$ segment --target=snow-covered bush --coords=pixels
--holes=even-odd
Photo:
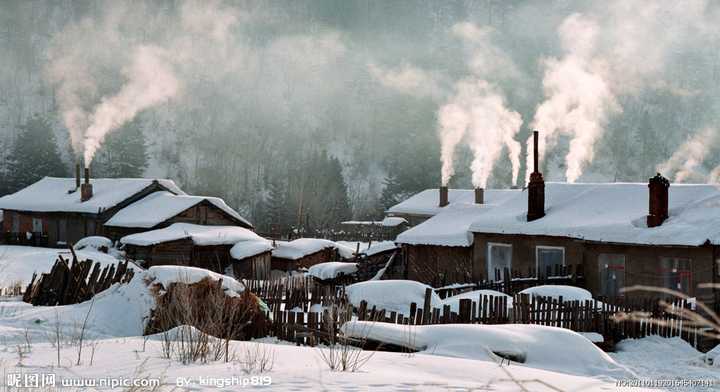
[[[90,236],[84,238],[80,240],[73,246],[74,250],[94,249],[101,252],[106,253],[112,248],[113,248],[113,244],[111,240],[105,237],[101,236]]]

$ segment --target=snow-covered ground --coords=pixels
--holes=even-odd
[[[9,374],[54,373],[58,382],[63,379],[159,379],[164,384],[162,390],[171,390],[180,382],[189,382],[178,390],[234,391],[244,387],[236,385],[215,386],[223,381],[256,384],[245,387],[288,391],[321,390],[361,391],[432,390],[551,391],[615,391],[617,379],[715,379],[715,388],[720,387],[720,370],[703,362],[703,355],[681,340],[655,337],[622,342],[616,353],[604,354],[579,334],[550,327],[513,325],[499,326],[459,325],[415,327],[379,323],[369,324],[375,334],[410,342],[421,352],[413,354],[365,351],[368,363],[356,372],[332,372],[323,360],[321,348],[299,347],[269,338],[256,342],[232,342],[230,351],[236,353],[233,361],[185,364],[163,357],[161,337],[141,337],[144,322],[155,303],[147,282],[165,284],[179,280],[191,282],[207,277],[216,278],[220,276],[203,270],[178,267],[156,267],[138,272],[130,284],[113,286],[86,303],[54,307],[33,307],[14,298],[0,299],[0,391]],[[9,279],[28,280],[33,271],[46,272],[54,262],[58,250],[0,246],[5,255],[0,261],[0,267],[15,274]],[[355,290],[384,304],[397,305],[423,301],[425,286],[418,283],[397,281],[377,281],[356,285]],[[272,356],[272,368],[262,372],[247,369],[258,352]],[[526,355],[526,363],[499,363],[499,358],[485,350]],[[118,261],[110,256],[91,250],[83,250],[81,256],[108,263]],[[78,338],[87,317],[83,352],[78,366]],[[223,278],[228,291],[242,291],[240,282]],[[444,303],[455,303],[463,296],[480,297],[479,291],[445,299]],[[433,298],[433,306],[443,304],[439,298]],[[60,351],[56,345],[58,331],[60,336]]]

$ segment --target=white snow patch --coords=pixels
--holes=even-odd
[[[230,250],[230,254],[232,258],[236,260],[240,260],[273,250],[272,242],[267,240],[259,240],[241,241],[235,244]]]
[[[591,293],[584,289],[578,287],[563,285],[542,285],[525,289],[519,292],[519,294],[526,294],[532,296],[550,297],[554,299],[558,299],[562,297],[564,301],[580,301],[593,300]]]
[[[146,279],[152,282],[151,284],[160,283],[166,290],[173,283],[180,283],[191,284],[196,283],[206,278],[214,280],[222,280],[222,284],[228,295],[234,295],[241,293],[245,290],[244,284],[229,276],[216,273],[202,268],[181,266],[166,265],[149,267],[145,275]]]
[[[175,223],[166,228],[140,233],[129,235],[121,238],[120,243],[141,246],[149,246],[165,242],[186,239],[190,239],[195,244],[200,246],[221,245],[230,245],[242,241],[262,240],[262,238],[251,230],[237,226],[208,226],[185,223]]]
[[[313,265],[308,269],[307,274],[321,280],[333,279],[341,275],[349,275],[355,273],[357,270],[357,263],[341,262],[327,262]]]
[[[628,372],[586,338],[570,330],[548,326],[512,324],[504,325],[453,324],[437,325],[415,326],[359,321],[352,321],[343,325],[342,331],[352,337],[365,338],[406,347],[430,354],[489,361],[495,357],[491,352],[511,354],[524,359],[524,365],[536,368],[578,375],[595,376],[631,376]]]
[[[101,236],[90,236],[81,239],[73,246],[74,250],[82,250],[87,248],[91,248],[97,250],[104,248],[109,249],[113,247],[113,244],[111,240],[105,237]]]
[[[373,280],[371,281],[359,282],[346,287],[346,293],[350,302],[355,306],[359,306],[361,301],[366,301],[369,309],[375,306],[378,310],[385,309],[388,313],[393,311],[408,316],[410,312],[410,304],[414,302],[420,309],[423,308],[426,289],[431,287],[415,281],[405,280]],[[431,296],[431,307],[442,307],[442,301],[433,290]]]
[[[273,257],[294,260],[310,255],[328,248],[332,248],[337,250],[342,258],[348,259],[354,257],[354,249],[326,239],[306,238],[301,238],[289,242],[285,241],[276,241],[276,246],[272,253]]]

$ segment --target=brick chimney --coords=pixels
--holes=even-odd
[[[649,213],[647,217],[647,227],[656,227],[661,225],[669,216],[669,188],[670,184],[668,179],[657,173],[654,177],[650,178],[648,183],[649,193]]]
[[[474,189],[475,197],[475,203],[478,204],[484,204],[484,189],[479,187]]]
[[[87,166],[84,170],[85,177],[85,181],[81,186],[81,202],[84,202],[92,198],[93,194],[93,188],[91,184],[90,183],[90,170]]]
[[[441,186],[439,189],[439,207],[444,207],[448,205],[449,204],[448,187],[446,186]]]
[[[544,209],[545,195],[545,183],[542,175],[539,171],[538,142],[539,135],[538,131],[533,131],[533,146],[534,170],[531,174],[528,186],[528,204],[527,221],[529,222],[544,217],[545,213]]]
[[[81,170],[80,163],[76,163],[75,170],[75,176],[76,190],[80,188],[81,186]]]

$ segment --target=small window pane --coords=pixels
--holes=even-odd
[[[598,258],[600,275],[600,292],[602,296],[615,297],[621,295],[620,291],[625,285],[625,256],[620,254],[600,254]]]
[[[503,272],[505,268],[511,269],[512,251],[512,246],[500,244],[489,244],[488,276],[489,280],[499,280],[503,278]]]
[[[550,268],[550,275],[554,274],[556,270],[556,266],[560,266],[564,265],[564,248],[555,248],[537,247],[537,261],[538,273],[541,275],[547,275],[548,267]]]

